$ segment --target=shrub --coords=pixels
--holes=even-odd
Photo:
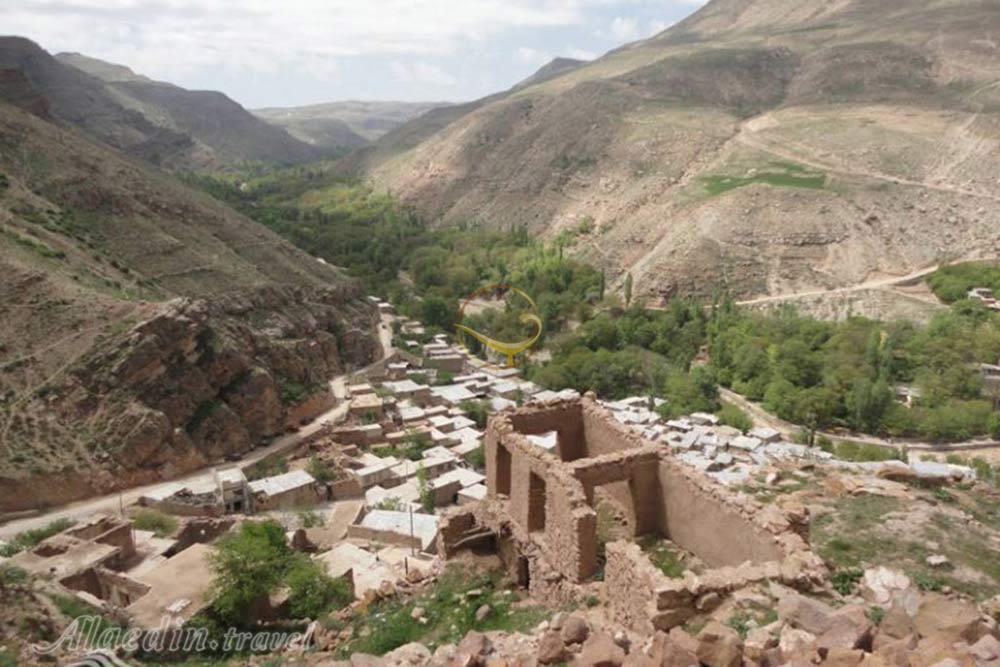
[[[311,457],[306,471],[315,478],[319,482],[324,483],[332,481],[336,478],[336,471],[326,462],[316,456]]]
[[[489,407],[485,401],[468,400],[461,402],[460,407],[466,414],[468,418],[473,420],[476,424],[477,428],[481,429],[485,428],[489,415]]]
[[[867,612],[868,617],[874,625],[879,626],[884,619],[886,614],[885,609],[879,606],[871,606]]]
[[[342,608],[351,602],[353,598],[350,587],[344,579],[330,577],[318,563],[304,556],[299,556],[291,567],[286,580],[289,590],[288,604],[292,617],[315,619],[332,610]]]
[[[394,496],[390,496],[384,498],[374,505],[374,509],[389,511],[402,511],[404,508],[404,504],[400,498]]]
[[[478,448],[466,454],[465,459],[468,464],[474,468],[481,470],[485,469],[486,465],[485,450],[481,444]]]
[[[136,513],[132,519],[134,528],[140,530],[151,531],[158,537],[165,537],[172,534],[177,530],[178,522],[175,518],[167,514],[151,509],[144,509]]]
[[[753,421],[745,412],[735,405],[725,403],[717,413],[721,423],[739,430],[745,432],[753,428]]]
[[[913,574],[913,580],[921,590],[931,592],[940,591],[943,585],[942,581],[935,576],[922,573]]]
[[[831,583],[834,589],[842,595],[850,595],[855,589],[863,575],[863,571],[858,568],[848,568],[837,570],[831,577]]]
[[[310,528],[321,527],[326,524],[322,516],[315,511],[302,510],[298,512],[299,523],[302,528]]]
[[[12,586],[22,584],[28,581],[28,575],[26,571],[13,565],[5,564],[0,564],[0,588],[8,586]]]

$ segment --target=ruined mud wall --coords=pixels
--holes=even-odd
[[[592,393],[588,393],[581,401],[581,412],[588,457],[595,457],[631,448],[643,446],[644,442],[622,424],[612,417],[610,413],[596,402],[596,398]]]
[[[663,534],[713,567],[738,564],[747,561],[761,562],[781,559],[784,554],[774,538],[726,503],[718,491],[714,492],[707,484],[698,484],[689,473],[681,468],[681,464],[670,461],[660,461],[659,474],[662,496]]]
[[[582,407],[578,401],[562,401],[543,406],[536,406],[529,410],[520,410],[509,413],[508,418],[517,433],[528,434],[540,434],[553,431],[557,431],[557,442],[556,455],[565,462],[588,456],[587,446],[582,419]]]

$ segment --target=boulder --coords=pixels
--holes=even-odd
[[[831,650],[824,659],[822,664],[829,667],[856,667],[861,663],[865,656],[864,651],[853,649],[836,648]]]
[[[560,630],[562,638],[565,644],[579,644],[584,642],[590,633],[590,629],[586,621],[575,615],[569,615],[562,621]]]
[[[894,603],[900,604],[911,617],[915,615],[920,599],[920,594],[910,578],[901,572],[882,566],[865,570],[859,585],[859,594],[869,603],[887,608]]]
[[[816,636],[806,630],[795,628],[790,626],[786,626],[781,633],[778,646],[782,656],[786,661],[790,660],[794,657],[810,657],[815,651]]]
[[[778,600],[777,609],[779,618],[794,627],[815,635],[819,635],[829,630],[833,624],[834,609],[825,603],[812,599],[790,590],[783,590]]]
[[[384,657],[385,661],[394,666],[402,667],[408,665],[425,665],[430,659],[432,654],[428,648],[422,644],[416,642],[412,642],[404,645],[388,653]]]
[[[653,667],[699,667],[699,662],[695,653],[684,647],[665,633],[659,631],[654,637],[647,653]]]
[[[692,654],[697,654],[697,650],[699,643],[696,638],[686,631],[679,627],[675,627],[670,630],[668,634],[670,640]]]
[[[484,664],[484,657],[493,651],[493,647],[492,642],[483,634],[476,631],[472,631],[467,634],[457,646],[456,653],[452,664],[458,667],[469,667],[473,665],[480,665]]]
[[[708,667],[740,667],[742,656],[742,644],[739,634],[732,628],[715,621],[710,621],[699,633],[697,637],[698,643],[696,654],[700,662]]]
[[[997,621],[1000,622],[1000,595],[997,595],[982,603],[981,608],[983,612]]]
[[[955,660],[964,666],[972,662],[967,657],[961,647],[944,635],[921,639],[910,653],[909,660],[910,667],[934,667],[944,661]]]
[[[888,665],[902,667],[908,667],[909,663],[909,655],[915,648],[917,644],[917,639],[915,634],[907,637],[884,642],[880,642],[874,651],[874,655],[878,657]]]
[[[1000,659],[1000,640],[991,635],[986,635],[982,637],[970,647],[969,652],[976,660],[983,662]]]
[[[567,651],[563,640],[558,631],[552,630],[548,630],[542,635],[537,648],[537,659],[540,664],[551,664],[563,662],[567,659]]]
[[[475,620],[478,622],[482,622],[490,615],[491,611],[491,607],[485,603],[477,609],[475,613]]]
[[[907,613],[902,604],[897,603],[893,603],[887,610],[878,628],[877,640],[885,637],[895,639],[900,639],[914,634],[915,628],[911,616]]]
[[[578,667],[620,667],[625,659],[625,651],[613,642],[612,638],[605,633],[600,632],[591,634],[583,644],[580,651],[571,664]]]
[[[978,609],[972,604],[950,599],[940,594],[927,594],[922,599],[914,620],[914,626],[921,637],[941,637],[952,642],[964,641],[972,643],[980,639],[981,615]]]
[[[835,611],[831,616],[831,626],[828,630],[817,637],[816,647],[821,657],[825,658],[828,652],[834,649],[867,649],[871,647],[873,627],[867,615],[865,607],[858,605],[847,605]]]
[[[778,639],[766,628],[757,627],[759,628],[752,628],[748,633],[743,646],[744,657],[749,660],[759,663],[764,661],[765,655],[768,650],[774,648],[778,645]]]

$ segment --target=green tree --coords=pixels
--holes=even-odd
[[[626,308],[630,307],[632,298],[633,286],[633,279],[631,273],[627,273],[625,278],[624,287],[624,296],[625,304]]]
[[[262,522],[248,522],[243,524],[238,531],[223,536],[218,542],[216,551],[211,555],[211,564],[216,576],[213,586],[213,609],[224,622],[239,623],[249,620],[249,613],[258,601],[272,592],[282,581],[293,553],[286,542],[284,529],[277,521],[269,520]]]
[[[436,296],[428,296],[423,300],[422,307],[422,320],[426,325],[443,329],[450,329],[454,323],[454,310],[446,299]]]
[[[419,495],[422,508],[426,513],[433,513],[435,508],[435,499],[434,488],[429,482],[427,473],[423,466],[418,466],[416,475]]]

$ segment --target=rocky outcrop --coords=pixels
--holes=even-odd
[[[64,502],[88,495],[173,476],[211,463],[228,455],[246,453],[264,439],[278,434],[300,405],[329,392],[328,381],[333,376],[375,360],[380,350],[374,333],[377,314],[353,286],[334,289],[274,288],[208,300],[176,299],[114,340],[105,342],[76,364],[57,386],[44,387],[42,405],[23,411],[27,415],[45,415],[23,420],[18,437],[24,441],[54,432],[74,455],[70,468],[43,476],[29,470],[0,484],[0,511],[13,511]],[[66,484],[39,484],[41,480],[65,480]]]

